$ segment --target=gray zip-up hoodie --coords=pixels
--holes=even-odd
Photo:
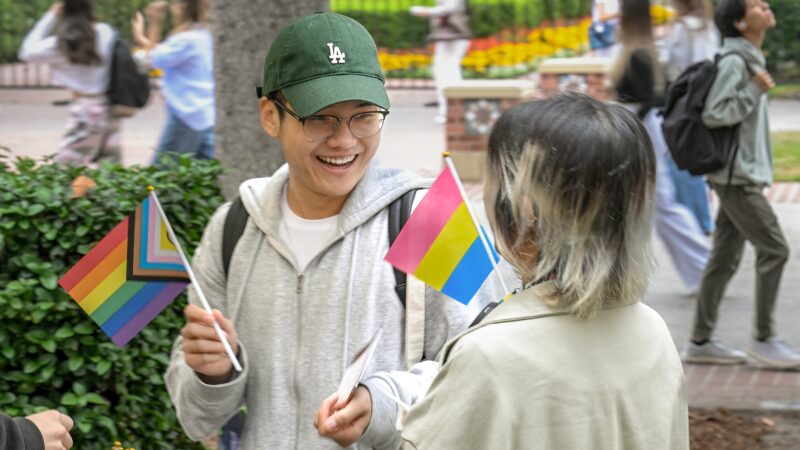
[[[767,106],[767,94],[754,82],[741,57],[730,56],[720,61],[717,76],[706,100],[702,118],[704,123],[711,128],[739,124],[739,146],[734,165],[731,184],[765,186],[773,182],[771,143],[770,139]],[[734,51],[744,56],[755,74],[766,69],[766,61],[762,51],[744,38],[725,38],[718,54],[723,55]],[[727,184],[730,166],[730,162],[724,168],[707,176],[709,181],[719,184]]]
[[[391,448],[399,445],[399,434],[394,428],[398,410],[387,392],[411,404],[423,395],[439,368],[435,361],[426,361],[404,371],[404,309],[393,289],[395,282],[391,266],[383,260],[388,248],[387,205],[410,189],[429,186],[429,182],[397,170],[380,168],[374,161],[339,213],[339,236],[300,273],[286,244],[279,235],[281,194],[289,175],[285,165],[270,178],[253,179],[243,183],[238,191],[251,218],[238,242],[231,263],[227,283],[221,260],[223,225],[229,205],[222,206],[211,218],[192,262],[199,282],[212,307],[220,309],[235,324],[244,371],[223,385],[205,385],[185,362],[180,337],[176,340],[166,375],[167,387],[184,430],[192,439],[199,440],[214,434],[244,404],[248,409],[243,434],[243,449],[339,449],[333,441],[319,437],[313,425],[313,417],[321,401],[335,391],[345,368],[382,325],[383,332],[364,381],[374,399],[371,421],[361,441],[353,448]],[[433,360],[447,340],[465,328],[482,305],[496,299],[493,283],[487,282],[481,292],[488,293],[466,307],[427,288],[424,351]],[[194,290],[190,288],[189,302],[199,304]]]

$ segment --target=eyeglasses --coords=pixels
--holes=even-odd
[[[275,98],[270,98],[279,108],[299,121],[303,126],[303,131],[306,138],[309,142],[321,142],[333,136],[337,131],[343,119],[332,115],[314,115],[302,118]],[[373,136],[380,132],[384,123],[386,115],[388,115],[390,111],[371,111],[355,114],[347,119],[347,124],[350,131],[356,138],[365,138]]]

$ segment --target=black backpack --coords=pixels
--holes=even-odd
[[[150,95],[150,81],[146,72],[142,72],[132,56],[130,46],[117,35],[114,39],[109,84],[106,95],[112,108],[112,114],[116,117],[130,117],[139,109],[146,105]]]
[[[716,57],[714,61],[707,60],[696,63],[686,69],[669,87],[663,112],[663,135],[677,167],[694,175],[702,175],[718,171],[734,158],[738,149],[738,124],[726,127],[710,128],[702,122],[702,114],[708,95],[717,75],[719,61],[731,55],[736,55],[744,60],[748,71],[752,76],[753,70],[742,55],[735,51]]]

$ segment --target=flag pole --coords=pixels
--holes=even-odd
[[[496,274],[505,295],[511,292],[507,287],[500,272],[489,243],[483,233],[465,190],[455,167],[450,157],[450,153],[446,151],[442,154],[446,164],[452,174],[470,216],[489,259],[493,267],[493,272]]]
[[[166,226],[168,235],[170,239],[177,249],[182,262],[189,276],[192,285],[196,291],[204,309],[213,316],[213,312],[204,294],[200,288],[200,286],[180,244],[162,207],[152,186],[148,186],[147,189],[151,198],[156,206]],[[227,339],[225,338],[224,333],[215,319],[213,319],[212,326],[220,339],[228,356],[231,361],[234,368],[239,372],[243,370]]]

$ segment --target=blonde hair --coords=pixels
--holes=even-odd
[[[502,115],[490,135],[487,178],[484,189],[484,198],[498,249],[525,282],[548,279],[554,280],[555,290],[545,299],[552,304],[567,308],[577,317],[588,318],[601,308],[632,303],[644,294],[651,265],[650,241],[655,190],[655,156],[647,132],[634,115],[620,106],[603,103],[580,94],[563,94],[550,99],[519,104]]]

